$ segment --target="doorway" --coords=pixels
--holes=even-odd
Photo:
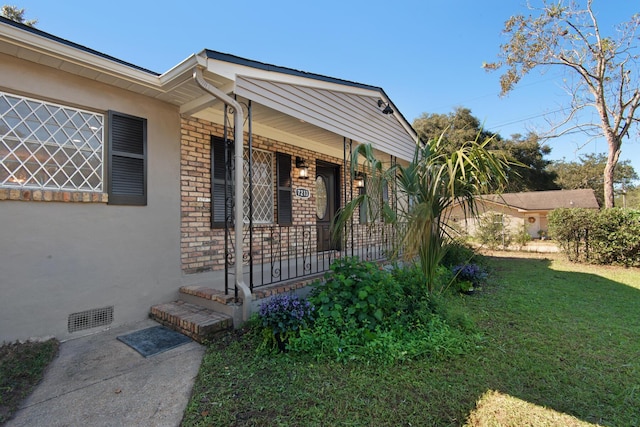
[[[339,179],[340,173],[340,166],[338,165],[317,160],[316,165],[316,180],[315,185],[316,207],[317,241],[318,252],[330,250],[340,250],[340,239],[334,235],[331,229],[332,222],[335,217],[340,205]]]

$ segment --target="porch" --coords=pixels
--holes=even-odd
[[[220,332],[240,325],[244,322],[243,305],[249,303],[250,312],[255,312],[264,300],[281,293],[295,293],[306,295],[309,290],[308,285],[323,275],[337,258],[355,256],[363,260],[382,261],[391,257],[397,249],[398,229],[389,223],[356,224],[345,232],[339,248],[327,250],[318,250],[318,225],[278,226],[274,225],[254,227],[245,231],[242,267],[244,283],[251,289],[251,301],[244,301],[235,284],[235,260],[233,247],[228,248],[225,269],[187,277],[179,290],[179,300],[151,307],[151,318],[200,342],[205,342]]]

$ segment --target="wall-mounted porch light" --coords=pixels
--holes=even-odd
[[[385,106],[383,110],[382,109],[382,113],[386,115],[395,113],[394,112],[394,110],[390,107],[389,103],[384,102],[381,98],[377,102],[378,107],[380,107],[380,109],[383,105]]]
[[[365,184],[365,177],[363,173],[361,172],[356,172],[354,176],[354,181],[356,188],[364,188]]]
[[[308,165],[304,159],[298,156],[296,158],[296,167],[299,171],[299,178],[302,179],[309,179],[308,170],[309,169]]]

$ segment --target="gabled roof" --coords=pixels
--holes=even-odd
[[[342,157],[342,138],[352,139],[355,143],[370,143],[380,151],[408,161],[412,159],[418,137],[411,125],[392,102],[382,88],[251,60],[207,49],[190,56],[166,72],[159,74],[86,47],[4,18],[0,18],[0,52],[148,96],[178,106],[181,114],[190,115],[217,122],[222,120],[222,104],[198,86],[192,78],[195,67],[203,69],[205,79],[224,93],[237,95],[240,102],[252,101],[254,130],[265,136],[303,147],[313,144],[326,153]],[[379,101],[391,107],[393,114],[383,114]]]
[[[564,190],[542,191],[511,193],[506,193],[499,195],[490,195],[482,196],[481,199],[490,202],[508,206],[523,211],[546,211],[558,208],[587,208],[598,209],[599,205],[592,189],[579,189],[575,190]]]

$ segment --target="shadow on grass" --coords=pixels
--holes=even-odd
[[[227,336],[227,341],[213,344],[206,355],[183,422],[184,426],[226,425],[243,426],[281,425],[286,426],[459,426],[467,422],[472,426],[563,425],[566,419],[610,426],[640,426],[640,333],[640,291],[640,270],[602,270],[565,264],[558,260],[491,257],[487,259],[496,279],[473,296],[452,296],[448,301],[452,310],[470,314],[484,338],[479,347],[467,354],[437,361],[429,358],[388,366],[378,364],[319,362],[311,358],[257,355],[254,341],[238,336]],[[523,417],[511,424],[505,419],[498,423],[486,413],[486,409]],[[542,423],[547,416],[560,417],[558,422]],[[534,408],[548,408],[549,412],[534,412]]]
[[[602,277],[612,274],[604,269],[588,268],[600,274],[563,270],[568,269],[588,269],[583,266],[564,264],[557,260],[495,257],[488,260],[496,275],[496,284],[489,286],[486,293],[475,300],[464,301],[467,308],[475,312],[474,317],[488,338],[477,364],[468,367],[467,374],[473,377],[478,398],[488,390],[499,390],[504,394],[597,424],[635,426],[640,425],[640,364],[640,275],[638,270],[617,269],[615,273],[622,272],[622,282]],[[474,426],[487,425],[469,422]]]

